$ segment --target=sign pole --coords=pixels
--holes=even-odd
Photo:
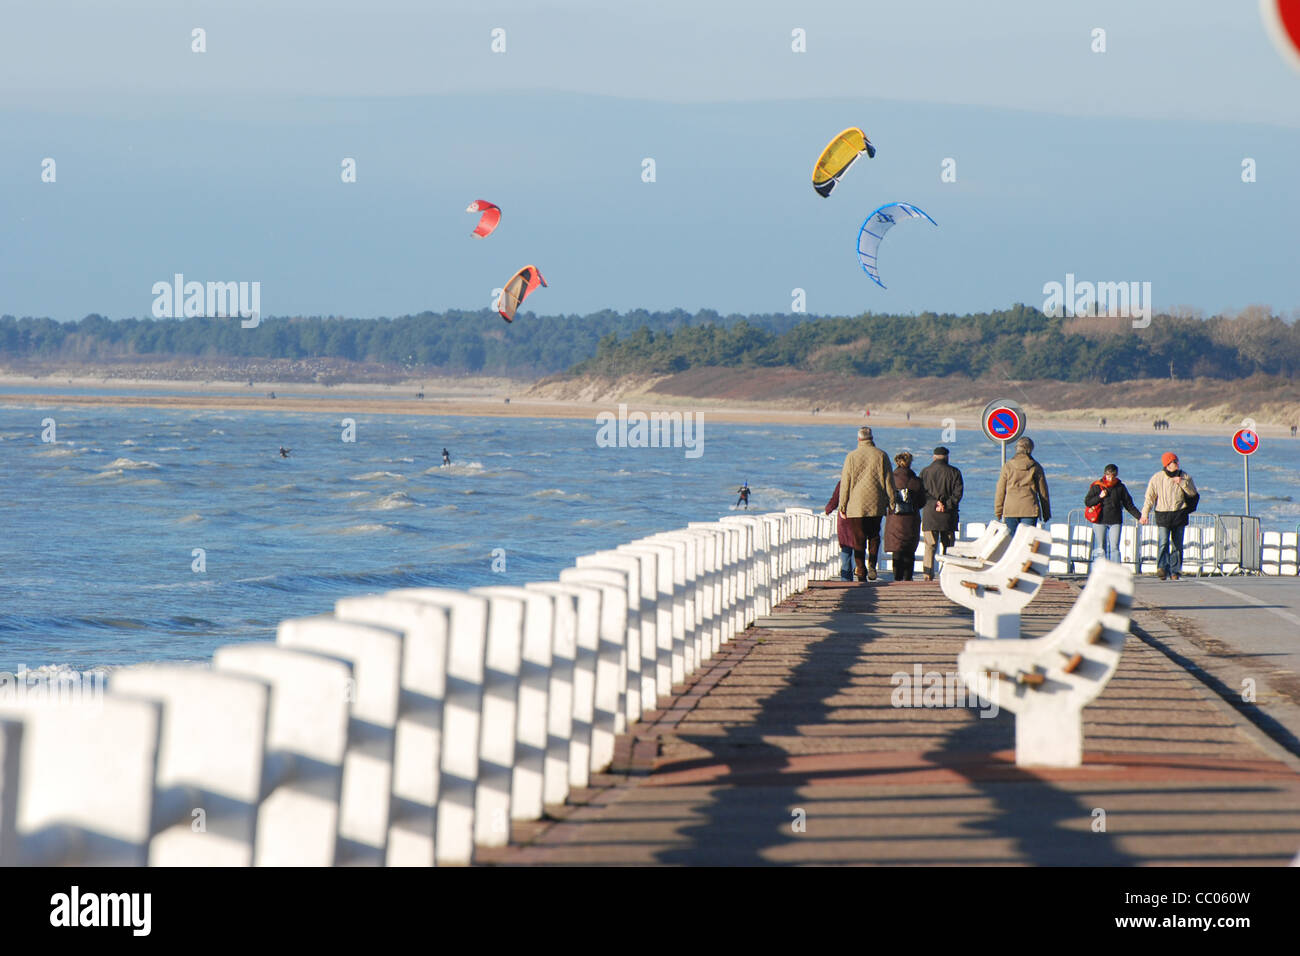
[[[1250,516],[1250,495],[1249,472],[1249,455],[1242,456],[1243,460],[1244,476],[1245,502],[1245,512],[1246,516]]]
[[[1001,453],[1001,463],[1004,467],[1006,463],[1006,447],[1007,443],[1005,441],[1000,443]]]

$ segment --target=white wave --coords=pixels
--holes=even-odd
[[[389,510],[412,507],[418,504],[408,495],[402,492],[396,492],[384,496],[375,503],[373,507],[380,510]]]
[[[395,480],[403,481],[406,480],[405,476],[397,473],[386,471],[374,471],[355,476],[352,476],[351,480],[360,481]]]
[[[157,469],[161,467],[158,464],[147,460],[135,460],[125,457],[120,457],[104,467],[110,469],[124,469],[128,470],[145,469]]]

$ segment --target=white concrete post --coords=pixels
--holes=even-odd
[[[656,661],[657,587],[653,579],[653,564],[638,555],[605,550],[595,554],[579,556],[574,563],[577,568],[605,568],[625,573],[628,584],[628,622],[626,667],[627,673],[626,719],[629,724],[639,720],[642,712],[655,708],[658,694]]]
[[[338,860],[339,815],[344,757],[348,748],[352,666],[341,660],[264,643],[221,646],[213,655],[213,669],[264,681],[271,685],[267,741],[268,772],[263,777],[263,800],[259,811],[255,866],[334,866]]]
[[[328,615],[282,621],[277,632],[278,645],[345,659],[353,668],[350,739],[344,761],[340,816],[340,862],[346,864],[384,866],[387,862],[393,798],[393,780],[402,665],[403,631],[387,627],[350,622]]]
[[[386,860],[388,866],[429,866],[435,863],[435,821],[438,802],[448,643],[447,610],[427,603],[390,595],[341,599],[335,606],[335,619],[388,629],[400,636],[399,687],[395,726],[392,783],[393,795]],[[292,644],[302,638],[291,634],[285,642]]]
[[[539,820],[544,812],[544,786],[549,724],[549,699],[556,612],[554,596],[520,587],[492,586],[471,589],[470,593],[496,600],[510,601],[517,605],[523,620],[523,637],[517,696],[516,732],[511,791],[511,820]]]
[[[655,543],[643,539],[618,546],[617,552],[641,556],[644,570],[650,569],[656,604],[656,692],[662,696],[671,695],[671,687],[683,680],[683,649],[675,625],[675,618],[681,620],[681,611],[674,611],[680,600],[675,584],[677,555],[673,546],[665,542]]]
[[[699,567],[702,544],[701,536],[690,531],[658,533],[645,540],[655,543],[666,543],[675,548],[674,573],[673,635],[675,649],[681,639],[683,680],[699,668],[699,634],[698,613],[701,600]]]
[[[428,633],[436,648],[437,634],[445,635],[445,686],[439,742],[439,769],[436,788],[435,849],[437,865],[467,865],[472,861],[478,798],[488,626],[488,600],[453,589],[415,588],[388,592],[387,599],[422,603],[438,610],[443,622],[429,625]],[[437,682],[431,677],[430,690]]]
[[[157,702],[107,695],[100,699],[63,700],[27,688],[26,696],[0,695],[0,725],[4,730],[5,805],[0,811],[9,821],[0,821],[0,866],[145,866],[153,825],[152,820],[161,711]],[[16,789],[16,805],[9,808]]]
[[[556,639],[553,651],[554,662],[550,698],[552,724],[548,744],[545,803],[563,803],[570,788],[588,787],[592,761],[592,734],[595,717],[596,668],[600,637],[600,605],[602,594],[599,588],[549,582],[534,582],[526,585],[527,589],[553,595],[556,599]],[[553,755],[553,745],[558,741],[569,742],[562,762],[568,775],[556,784],[552,774],[559,766],[559,759]],[[566,710],[566,685],[569,699]]]
[[[111,689],[115,696],[145,698],[162,706],[161,734],[159,739],[154,836],[149,849],[149,866],[251,866],[254,860],[257,818],[261,799],[271,687],[263,681],[213,671],[204,667],[173,665],[142,665],[118,670],[111,675]]]
[[[560,571],[561,584],[600,589],[601,595],[599,610],[599,641],[596,665],[590,770],[594,773],[604,771],[612,761],[615,735],[624,731],[627,710],[625,698],[638,696],[628,692],[627,639],[629,628],[628,589],[626,575],[616,570],[571,568]]]

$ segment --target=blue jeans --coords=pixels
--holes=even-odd
[[[1002,520],[1006,526],[1010,537],[1014,537],[1017,529],[1021,522],[1027,522],[1032,526],[1036,526],[1037,522],[1037,518],[1023,517],[1004,517]]]
[[[1094,535],[1092,557],[1093,562],[1100,559],[1117,562],[1121,561],[1121,555],[1120,550],[1121,544],[1122,524],[1104,525],[1099,524],[1094,526]]]
[[[1157,569],[1163,568],[1170,574],[1180,574],[1182,566],[1183,544],[1186,525],[1171,528],[1157,525],[1158,545]]]
[[[841,580],[848,581],[854,580],[854,554],[852,549],[841,546],[841,563],[840,576]]]

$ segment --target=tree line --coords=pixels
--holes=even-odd
[[[95,314],[70,323],[44,318],[0,316],[0,359],[88,361],[185,357],[202,359],[247,358],[280,359],[330,358],[424,368],[452,374],[486,374],[521,377],[555,374],[668,374],[702,366],[739,368],[786,367],[853,375],[978,376],[1108,382],[1142,378],[1242,378],[1259,373],[1291,377],[1300,366],[1300,327],[1256,306],[1236,316],[1156,315],[1147,329],[1133,329],[1129,320],[1100,317],[1049,317],[1033,307],[1018,305],[1006,310],[964,315],[925,313],[905,316],[868,313],[853,318],[783,314],[723,316],[713,311],[602,311],[583,316],[538,316],[527,312],[507,326],[491,310],[430,312],[393,318],[299,317],[265,318],[256,328],[244,329],[237,318],[111,319]]]

